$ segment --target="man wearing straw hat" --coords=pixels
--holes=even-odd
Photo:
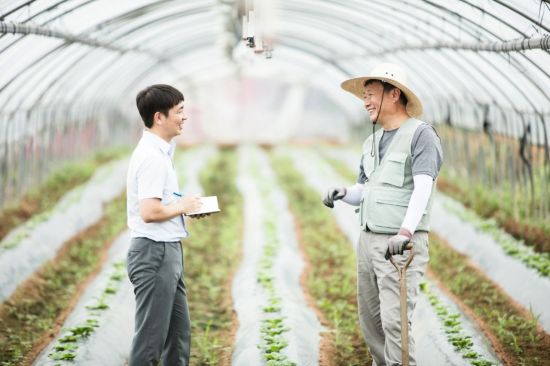
[[[429,220],[434,183],[442,163],[442,151],[439,137],[431,126],[419,120],[423,109],[421,102],[408,85],[406,73],[397,65],[385,63],[375,67],[369,76],[351,79],[343,82],[342,88],[363,100],[373,126],[373,132],[364,142],[357,183],[349,187],[334,187],[329,189],[323,201],[325,205],[332,208],[335,200],[342,200],[350,205],[359,206],[361,231],[357,246],[358,300],[360,326],[376,366],[401,365],[400,284],[396,269],[388,259],[392,256],[396,264],[403,266],[410,252],[404,248],[410,242],[414,243],[414,259],[406,271],[408,320],[410,325],[421,279],[424,275],[428,259],[428,242]],[[414,354],[414,339],[409,335],[410,365],[416,365]],[[381,126],[375,133],[375,124]]]

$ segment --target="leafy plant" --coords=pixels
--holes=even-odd
[[[50,332],[56,323],[65,320],[61,316],[73,297],[77,294],[79,288],[92,273],[98,268],[103,250],[109,247],[113,240],[126,227],[125,209],[126,195],[122,194],[112,202],[106,205],[103,217],[94,225],[69,240],[58,253],[57,257],[47,263],[29,279],[19,287],[16,291],[0,308],[0,323],[3,329],[10,330],[0,333],[0,362],[1,366],[17,365],[32,348],[46,333]],[[61,339],[68,341],[74,336],[70,335]]]
[[[217,194],[222,212],[200,220],[192,220],[189,224],[190,238],[184,241],[185,259],[185,280],[188,291],[190,312],[192,316],[192,349],[190,365],[229,365],[231,356],[233,316],[231,298],[231,278],[240,260],[240,254],[243,219],[241,210],[242,198],[235,184],[237,167],[235,150],[231,148],[224,148],[205,166],[200,175],[200,182],[204,192]]]
[[[550,277],[550,252],[544,253],[535,252],[532,247],[528,246],[521,240],[517,240],[510,235],[504,232],[499,226],[495,219],[484,219],[471,210],[461,207],[456,204],[452,204],[446,200],[445,207],[463,220],[468,222],[473,225],[480,231],[484,232],[492,236],[496,243],[500,245],[506,254],[518,259],[531,268],[535,269],[542,277]]]
[[[456,176],[456,173],[449,173],[447,169],[443,169],[438,180],[438,189],[448,195],[459,201],[478,215],[485,219],[494,220],[497,225],[518,240],[525,242],[526,245],[532,246],[535,251],[541,253],[546,253],[550,252],[550,242],[547,240],[550,235],[550,222],[543,216],[535,216],[525,213],[519,213],[516,209],[518,197],[523,197],[518,194],[513,197],[508,194],[505,194],[491,186],[486,186],[474,184],[463,177]]]
[[[277,255],[280,245],[280,241],[277,234],[277,223],[275,219],[277,213],[270,210],[263,211],[269,213],[264,219],[263,223],[264,233],[264,242],[262,246],[263,251],[259,263],[259,267],[257,273],[257,281],[265,291],[268,304],[262,308],[266,317],[262,321],[260,332],[262,336],[262,343],[258,346],[263,352],[263,356],[267,364],[295,366],[297,364],[291,361],[282,351],[288,346],[288,342],[284,339],[284,333],[289,331],[290,329],[284,325],[284,319],[281,315],[281,299],[278,295],[273,282],[275,277],[272,271],[274,264],[274,260]],[[264,198],[263,205],[265,208],[274,207],[271,197],[275,182],[262,174],[260,169],[256,160],[253,160],[247,168],[251,173],[260,192],[260,196]]]
[[[90,317],[84,322],[73,327],[68,330],[66,335],[58,339],[57,344],[53,347],[53,351],[48,356],[53,360],[71,360],[76,357],[78,346],[78,342],[92,334],[99,325],[99,318],[102,311],[109,308],[107,301],[109,296],[116,294],[120,286],[126,264],[125,260],[113,263],[113,272],[110,277],[106,286],[95,304],[86,306]]]
[[[307,260],[313,264],[307,276],[306,286],[326,320],[328,324],[324,324],[329,330],[323,335],[327,344],[327,349],[332,349],[326,356],[328,361],[336,365],[364,365],[370,362],[371,358],[358,326],[358,322],[356,299],[356,270],[355,258],[352,247],[340,229],[329,211],[322,208],[317,193],[307,186],[302,175],[295,169],[291,160],[285,157],[271,153],[271,161],[276,172],[279,185],[285,190],[289,198],[289,204],[295,218],[301,244],[305,252]]]
[[[62,352],[54,352],[48,355],[53,360],[74,360],[76,356],[76,355],[74,352],[70,351],[66,351]]]
[[[432,307],[433,307],[442,323],[444,331],[447,335],[448,341],[454,346],[455,350],[461,354],[463,358],[469,359],[472,365],[481,364],[489,366],[494,364],[473,350],[474,343],[471,336],[466,333],[462,326],[461,317],[459,313],[451,313],[448,309],[434,292],[430,290],[428,284],[425,282],[421,282],[420,287],[421,291],[426,294]]]
[[[52,213],[51,208],[65,193],[78,185],[83,183],[90,178],[99,166],[115,159],[121,158],[129,152],[128,148],[124,147],[116,147],[99,152],[87,160],[66,164],[51,173],[39,186],[31,188],[22,198],[6,204],[0,212],[0,249],[5,250],[17,246],[37,225],[50,217]],[[9,231],[25,222],[27,221],[24,228],[18,235],[8,242],[1,241]],[[48,192],[48,194],[43,194],[43,192]]]
[[[469,263],[468,258],[455,250],[436,235],[431,232],[430,237],[430,267],[439,280],[479,318],[487,325],[488,329],[496,338],[512,364],[523,365],[539,365],[541,361],[550,359],[550,335],[537,328],[537,320],[532,314],[527,315],[505,294],[474,266]]]

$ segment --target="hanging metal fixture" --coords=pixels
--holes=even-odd
[[[242,15],[242,39],[245,43],[247,47],[251,48],[255,54],[264,54],[266,59],[271,59],[273,54],[273,27],[271,18],[273,17],[272,11],[273,1],[265,1],[258,2],[258,7],[254,6],[256,2],[255,1],[250,10],[245,3],[244,15]]]

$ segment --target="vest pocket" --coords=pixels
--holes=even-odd
[[[412,191],[400,188],[379,186],[371,190],[367,206],[367,214],[368,212],[367,222],[372,231],[380,233],[393,234],[397,233],[404,219]]]
[[[382,204],[395,206],[399,206],[403,207],[408,208],[410,199],[410,197],[408,201],[401,201],[389,199],[377,198],[376,201],[377,204]],[[428,208],[424,209],[424,210],[422,215],[425,216],[428,212]]]
[[[388,154],[382,173],[379,179],[381,183],[384,183],[399,187],[403,187],[405,176],[405,165],[407,158],[407,153],[394,152]]]
[[[408,207],[409,202],[395,200],[389,199],[377,198],[376,201],[377,203],[393,205],[397,206]]]
[[[375,204],[374,208],[378,214],[379,212],[380,220],[377,220],[376,225],[379,229],[385,230],[390,229],[392,233],[396,233],[400,228],[406,213],[408,206],[408,202],[401,201],[395,200],[390,200],[377,198],[375,200]]]

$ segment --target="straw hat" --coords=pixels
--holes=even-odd
[[[362,100],[364,100],[364,85],[366,81],[372,79],[387,82],[398,88],[404,93],[407,98],[407,102],[406,109],[409,115],[414,118],[418,118],[422,115],[423,109],[422,104],[416,94],[407,87],[407,75],[405,71],[397,65],[389,63],[384,63],[376,66],[371,72],[369,76],[355,78],[344,81],[341,85],[343,89],[353,94]]]

